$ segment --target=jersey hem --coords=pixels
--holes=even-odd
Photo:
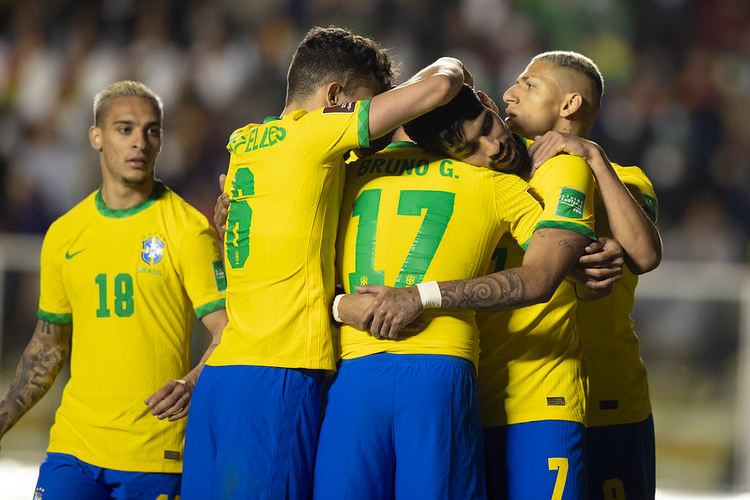
[[[292,361],[274,360],[249,358],[245,357],[240,358],[236,357],[231,357],[218,360],[209,359],[205,365],[216,367],[227,366],[257,366],[296,369],[304,369],[317,370],[336,371],[336,365],[334,362],[328,363],[319,363],[315,364],[309,363],[301,363]]]
[[[650,407],[647,409],[630,411],[626,413],[621,412],[609,415],[605,415],[601,413],[595,416],[587,415],[585,423],[586,427],[601,427],[628,424],[643,422],[648,416],[652,414],[652,410]]]
[[[547,414],[542,416],[538,413],[531,413],[529,414],[520,416],[516,416],[512,418],[504,418],[494,419],[490,418],[484,419],[482,424],[483,428],[502,426],[524,423],[553,420],[558,421],[567,421],[581,424],[584,425],[584,418],[583,414],[564,414],[553,416]]]
[[[51,446],[47,448],[47,453],[53,453],[66,454],[72,456],[81,461],[93,466],[108,469],[129,472],[156,473],[176,473],[178,474],[182,472],[182,460],[177,461],[173,464],[165,464],[161,462],[144,462],[140,461],[134,462],[120,462],[107,459],[73,451],[61,449]],[[182,456],[182,449],[180,453]]]

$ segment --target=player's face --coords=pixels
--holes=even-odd
[[[522,170],[523,163],[529,161],[525,146],[518,142],[505,124],[494,110],[487,108],[476,119],[463,121],[462,128],[463,140],[456,144],[450,145],[448,149],[452,157],[473,165],[488,168],[499,171],[516,172]]]
[[[150,100],[142,97],[120,97],[113,100],[99,127],[90,127],[90,141],[93,148],[100,151],[100,155],[104,180],[111,181],[130,186],[140,185],[153,180],[155,160],[161,148],[162,138],[162,131],[159,113]]]
[[[506,105],[506,122],[512,132],[531,139],[554,129],[556,123],[560,116],[560,110],[564,99],[564,95],[555,78],[556,65],[547,61],[532,61],[517,79],[517,83],[507,90],[503,96],[503,100]]]

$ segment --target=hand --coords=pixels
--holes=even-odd
[[[377,296],[375,293],[355,293],[351,294],[347,294],[340,299],[338,306],[338,314],[343,323],[360,330],[365,331],[369,329],[369,323],[365,323],[362,319],[365,311],[373,302]]]
[[[354,287],[358,293],[376,293],[377,297],[366,310],[362,319],[365,324],[369,324],[371,334],[377,338],[384,338],[395,339],[400,331],[417,320],[423,309],[419,293],[416,287],[399,288],[371,285]]]
[[[541,136],[535,136],[535,142],[529,146],[528,151],[532,163],[531,176],[546,161],[562,152],[581,157],[590,164],[589,158],[591,153],[591,148],[596,147],[595,143],[574,135],[554,131],[550,131]]]
[[[160,420],[167,418],[169,422],[181,419],[188,414],[192,392],[194,385],[184,380],[171,380],[143,402],[151,409],[151,414],[155,416]]]
[[[226,174],[220,174],[219,179],[219,185],[222,192],[217,199],[214,210],[214,222],[218,235],[222,240],[226,231],[226,225],[229,203],[229,199],[227,194],[223,192],[226,179]]]
[[[571,277],[576,281],[592,289],[605,289],[622,278],[624,259],[623,246],[614,238],[600,237],[597,241],[592,243],[586,247],[584,255],[580,257],[574,269]]]

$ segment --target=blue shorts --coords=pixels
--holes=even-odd
[[[41,465],[34,498],[46,500],[108,500],[113,499],[174,500],[178,498],[180,487],[180,473],[151,473],[123,471],[98,467],[89,464],[78,459],[72,455],[60,453],[49,453]]]
[[[187,426],[183,470],[182,500],[310,498],[314,457],[321,415],[322,371],[258,366],[204,366],[193,393]]]
[[[651,414],[646,420],[636,423],[586,428],[586,460],[588,491],[588,499],[602,499],[653,500],[655,496],[655,448],[653,416]]]
[[[583,424],[567,421],[548,420],[484,428],[485,457],[488,498],[494,500],[558,499],[563,500],[577,500],[582,499],[585,491],[584,472],[584,428]]]
[[[471,362],[453,356],[433,355],[407,355],[382,353],[343,361],[328,393],[328,400],[322,425],[315,467],[313,499],[332,500],[355,498],[359,500],[408,499],[485,499],[481,426],[475,369]]]

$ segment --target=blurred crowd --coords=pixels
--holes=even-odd
[[[373,38],[389,49],[401,68],[401,80],[442,54],[461,58],[473,74],[477,86],[498,100],[535,53],[553,49],[575,50],[590,56],[600,67],[606,80],[603,107],[591,138],[601,144],[613,162],[641,166],[653,181],[660,200],[660,224],[665,244],[665,258],[747,262],[750,258],[750,96],[750,2],[743,0],[329,0],[0,0],[0,232],[44,233],[50,223],[99,185],[98,160],[88,143],[93,96],[106,85],[121,79],[140,79],[161,95],[165,104],[165,140],[156,175],[208,216],[218,193],[217,176],[227,168],[226,140],[234,129],[279,113],[283,107],[286,69],[295,46],[310,26],[336,24]]]

